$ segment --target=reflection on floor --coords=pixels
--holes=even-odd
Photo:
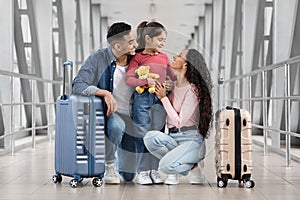
[[[101,187],[94,187],[91,182],[91,179],[84,179],[81,185],[76,188],[71,188],[69,185],[70,178],[64,176],[62,184],[54,184],[51,179],[54,172],[54,141],[37,144],[35,150],[29,147],[25,149],[17,151],[14,156],[6,155],[0,157],[0,199],[10,200],[31,199],[35,200],[74,199],[126,200],[180,200],[184,199],[189,200],[210,199],[208,200],[220,199],[224,200],[241,199],[251,199],[255,200],[270,199],[272,200],[277,199],[299,199],[300,193],[300,163],[292,161],[291,167],[285,167],[285,158],[272,152],[265,156],[262,147],[253,144],[253,153],[254,169],[252,177],[256,184],[254,188],[250,189],[244,188],[239,186],[237,181],[229,181],[227,188],[217,188],[214,161],[214,147],[213,136],[207,142],[207,156],[205,160],[205,169],[206,183],[203,185],[189,185],[187,177],[181,177],[179,185],[172,186],[162,185],[144,186],[133,183],[129,183],[117,185],[104,185]],[[164,179],[167,176],[163,175]]]

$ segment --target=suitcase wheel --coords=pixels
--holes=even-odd
[[[217,185],[219,188],[223,188],[227,186],[227,181],[223,180],[222,178],[218,177],[217,180]]]
[[[244,183],[244,184],[246,188],[253,188],[255,185],[254,181],[250,180],[249,180]]]
[[[69,184],[72,188],[76,188],[77,187],[79,182],[77,181],[79,180],[73,179],[69,182]]]
[[[61,183],[62,181],[62,176],[58,174],[59,175],[53,175],[52,179],[53,183]]]
[[[93,178],[92,183],[95,187],[99,187],[102,186],[103,182],[104,181],[100,178]]]

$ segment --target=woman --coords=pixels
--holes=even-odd
[[[200,171],[200,162],[205,158],[205,143],[204,139],[208,137],[210,127],[212,119],[212,101],[211,97],[212,81],[203,56],[195,49],[188,50],[183,50],[180,55],[174,56],[171,66],[177,73],[177,80],[174,84],[174,89],[167,98],[166,93],[166,89],[161,84],[157,83],[156,88],[156,95],[161,101],[167,113],[167,123],[169,130],[169,135],[158,131],[149,131],[144,138],[145,145],[151,154],[160,159],[159,166],[160,170],[169,175],[164,184],[179,184],[178,174],[187,175],[191,169],[190,184],[199,184],[203,182],[203,177]]]

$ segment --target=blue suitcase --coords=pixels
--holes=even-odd
[[[55,167],[56,175],[53,176],[53,183],[62,182],[62,175],[74,177],[70,182],[70,187],[77,187],[78,183],[84,178],[95,177],[92,182],[94,186],[101,186],[105,170],[104,160],[105,150],[104,119],[101,99],[94,97],[88,97],[71,95],[65,99],[58,98],[56,104],[56,114],[55,153]]]
[[[94,186],[101,186],[103,182],[102,179],[104,175],[105,169],[104,161],[105,157],[105,141],[104,126],[105,126],[102,103],[100,97],[89,97],[64,94],[56,100],[56,116],[55,139],[55,174],[52,179],[54,183],[60,183],[62,180],[62,175],[68,176],[73,178],[69,183],[71,187],[75,188],[84,178],[93,178],[92,182]]]

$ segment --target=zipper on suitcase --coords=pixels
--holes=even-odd
[[[241,178],[241,116],[240,109],[238,109],[234,108],[235,120],[235,179],[240,180]]]
[[[89,130],[90,128],[88,140],[89,140],[89,154],[88,159],[89,165],[88,163],[89,168],[88,172],[90,176],[93,176],[94,174],[94,168],[95,164],[94,160],[95,150],[94,136],[95,132],[95,128],[94,123],[95,125],[95,112],[94,97],[90,97],[90,104],[89,113],[90,111],[89,120]]]

